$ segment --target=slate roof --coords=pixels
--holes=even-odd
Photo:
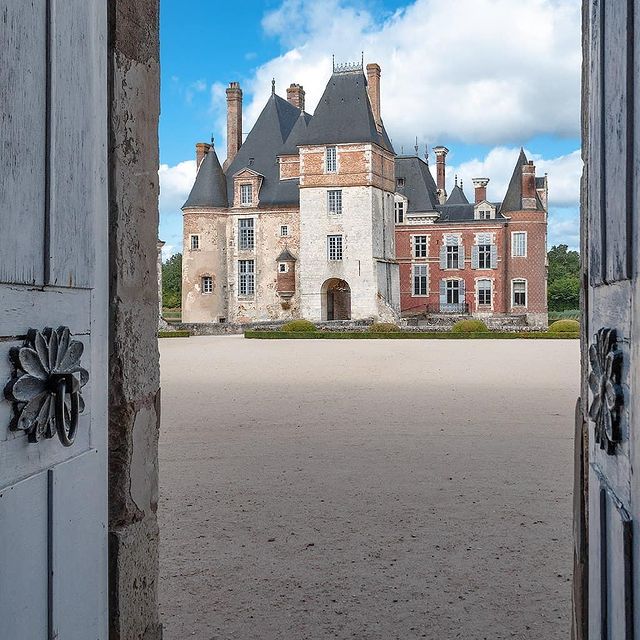
[[[288,248],[285,247],[285,248],[276,259],[277,262],[296,261],[296,258],[289,252]]]
[[[284,146],[279,155],[290,155],[298,153],[298,145],[306,134],[308,125],[312,118],[312,116],[306,112],[300,111],[297,119],[286,141]]]
[[[408,198],[407,213],[413,213],[434,212],[438,203],[436,184],[427,164],[416,156],[398,156],[395,160],[395,169],[396,179],[404,177],[404,186],[397,186],[396,191]]]
[[[261,205],[297,204],[299,200],[298,180],[280,180],[279,167],[277,156],[282,154],[287,144],[294,145],[291,135],[300,118],[301,110],[274,93],[270,97],[252,129],[232,162],[227,168],[227,188],[229,202],[233,202],[233,175],[246,167],[263,175],[264,177],[259,196]]]
[[[333,73],[317,106],[303,139],[303,144],[330,144],[366,142],[374,143],[393,153],[393,148],[383,124],[382,133],[378,132],[368,96],[366,78],[361,71],[343,73]]]
[[[457,183],[454,187],[445,204],[448,205],[462,205],[469,204],[469,202],[461,187]]]
[[[398,156],[395,161],[396,169],[396,178],[405,178],[404,187],[397,186],[397,192],[404,195],[408,200],[407,213],[420,213],[437,212],[439,216],[434,223],[467,222],[475,222],[475,203],[469,203],[461,187],[456,185],[447,201],[444,205],[440,205],[437,196],[437,186],[428,165],[422,160],[416,156]],[[501,203],[491,203],[499,211]],[[502,215],[496,212],[496,219],[505,219]]]
[[[227,183],[214,147],[211,147],[201,163],[194,184],[187,200],[182,208],[202,207],[217,208],[225,208],[228,206],[227,195]]]
[[[503,202],[499,212],[503,213],[522,210],[522,167],[528,163],[528,160],[522,147]],[[536,192],[536,210],[544,211],[544,208],[538,195]]]

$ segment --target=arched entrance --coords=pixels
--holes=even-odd
[[[321,289],[322,307],[322,320],[351,320],[351,291],[347,282],[341,279],[333,278],[328,280],[323,284]]]

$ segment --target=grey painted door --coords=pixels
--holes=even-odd
[[[7,396],[0,393],[0,638],[16,640],[90,640],[107,638],[107,244],[107,28],[105,0],[0,0],[0,384]],[[74,443],[66,447],[56,429],[70,427],[77,412],[79,416]],[[63,331],[36,337],[28,331],[67,326],[72,336]],[[25,345],[29,334],[33,349],[16,358],[16,350]],[[37,411],[26,403],[30,398],[40,403]],[[15,422],[21,408],[22,422]]]
[[[583,346],[583,417],[588,426],[588,631],[590,640],[628,640],[634,637],[634,629],[640,629],[639,540],[637,525],[640,514],[640,448],[639,402],[640,342],[640,302],[637,260],[639,184],[638,151],[640,110],[635,107],[640,87],[639,58],[634,52],[634,33],[640,33],[639,14],[640,3],[629,0],[609,1],[585,0],[585,182],[583,221],[585,340]]]

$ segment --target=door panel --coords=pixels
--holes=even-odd
[[[585,317],[583,360],[583,419],[589,423],[588,598],[589,638],[599,640],[630,640],[640,625],[638,599],[640,595],[637,537],[632,534],[639,516],[638,496],[640,488],[632,470],[640,463],[637,417],[639,337],[633,310],[639,311],[636,242],[639,234],[634,180],[638,136],[633,124],[637,117],[634,96],[638,89],[634,34],[637,30],[639,1],[631,0],[609,1],[585,0],[585,96],[587,100],[585,137],[586,177],[582,216],[584,285],[583,294]]]
[[[0,633],[0,638],[45,638],[107,640],[107,352],[108,289],[107,112],[107,0],[0,0],[0,91],[9,85],[9,100],[0,100],[0,218],[3,232],[0,236],[0,386],[6,393],[0,395],[0,537],[0,625],[5,624],[13,633]],[[88,383],[81,389],[85,407],[79,418],[76,440],[67,448],[56,435],[31,442],[24,431],[10,431],[12,420],[22,406],[11,402],[11,387],[6,385],[19,375],[9,351],[23,345],[30,329],[68,327],[74,340],[84,345],[80,366],[88,372]],[[23,584],[4,569],[4,562],[21,567]],[[21,529],[24,537],[17,543],[5,543]],[[76,384],[80,382],[80,373],[75,371]]]
[[[46,637],[47,615],[48,558],[47,551],[48,506],[47,472],[43,472],[7,488],[0,490],[0,566],[0,639],[30,639],[39,640]]]
[[[85,640],[101,637],[101,630],[107,625],[105,602],[107,586],[102,577],[106,574],[108,560],[106,547],[102,544],[107,527],[106,517],[96,519],[94,510],[86,508],[88,502],[99,501],[100,511],[105,517],[107,512],[104,490],[105,461],[96,450],[92,450],[54,467],[49,471],[50,485],[51,540],[52,600],[52,636],[67,640]]]
[[[42,284],[44,276],[44,257],[45,219],[44,215],[46,143],[46,96],[47,76],[44,62],[46,58],[46,3],[39,0],[1,0],[0,8],[0,119],[2,134],[0,149],[0,261],[0,282]]]

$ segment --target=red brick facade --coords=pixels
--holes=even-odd
[[[546,294],[546,213],[538,211],[513,212],[508,220],[481,220],[457,223],[409,224],[396,224],[396,252],[400,268],[401,310],[406,315],[423,312],[439,312],[442,304],[450,304],[442,298],[442,280],[464,280],[463,293],[461,286],[457,304],[467,304],[468,312],[474,314],[543,314],[547,313]],[[474,246],[478,246],[478,234],[490,234],[491,246],[495,246],[495,262],[486,269],[473,263]],[[464,266],[459,261],[458,268],[441,268],[441,251],[447,236],[459,237],[459,260],[464,255]],[[526,233],[525,256],[519,257],[513,256],[512,236],[514,232]],[[414,265],[427,265],[427,291],[426,296],[414,280]],[[491,280],[490,304],[480,304],[477,280]],[[524,304],[515,304],[512,281],[525,281]],[[426,237],[427,256],[423,258],[421,248],[416,249],[415,237]],[[453,309],[445,306],[444,311]],[[516,302],[523,302],[520,296]]]

